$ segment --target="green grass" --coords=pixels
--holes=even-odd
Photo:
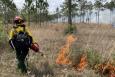
[[[99,64],[103,61],[101,61],[102,59],[101,55],[97,52],[92,49],[88,49],[87,54],[88,63],[89,67],[93,67],[92,68],[97,64]]]

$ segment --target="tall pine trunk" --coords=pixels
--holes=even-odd
[[[71,25],[72,25],[72,16],[71,12],[72,8],[71,10],[72,6],[71,8],[72,2],[72,0],[68,0],[68,12],[69,10],[68,15],[68,24]]]
[[[89,23],[91,23],[92,17],[92,12],[90,10],[89,19]]]
[[[98,9],[98,14],[97,12],[98,16],[98,25],[100,23],[99,16],[100,18],[99,14],[100,16],[100,9]]]
[[[110,10],[110,24],[112,24],[111,18],[112,16],[112,10]]]

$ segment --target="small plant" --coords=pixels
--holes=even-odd
[[[92,49],[88,49],[87,53],[87,57],[88,61],[90,67],[94,67],[96,64],[100,64],[101,62],[101,58],[102,58],[100,54]]]
[[[112,56],[112,58],[114,62],[113,62],[115,66],[115,53],[113,53]]]
[[[113,59],[115,62],[115,52],[114,54],[112,54]]]
[[[65,29],[64,33],[66,34],[69,34],[76,33],[77,29],[75,25],[67,25],[69,26]]]

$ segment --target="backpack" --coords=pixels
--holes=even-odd
[[[24,31],[20,31],[16,33],[15,39],[17,42],[19,44],[23,46],[30,46],[31,45],[31,41],[30,37],[26,31],[25,32],[25,27],[23,27],[24,29]]]

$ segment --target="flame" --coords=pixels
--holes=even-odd
[[[83,71],[88,64],[87,59],[87,57],[84,53],[81,57],[80,62],[79,64],[74,64],[73,67],[78,71]]]
[[[105,74],[109,74],[109,77],[115,77],[115,66],[114,66],[110,63],[105,63],[97,65],[97,68],[100,73]]]
[[[64,64],[62,65],[68,64],[72,64],[72,61],[68,59],[68,56],[70,52],[69,50],[71,49],[69,49],[73,42],[77,40],[77,37],[76,39],[74,35],[69,35],[66,40],[66,43],[61,49],[56,60],[56,63],[59,64]],[[100,64],[96,65],[96,69],[99,70],[97,71],[103,74],[106,73],[110,76],[108,77],[115,77],[115,66],[114,66],[110,63],[102,63],[104,64]],[[73,67],[78,71],[83,71],[87,66],[88,65],[87,56],[86,54],[83,54],[81,57],[79,64],[74,64]]]
[[[75,35],[69,35],[67,38],[66,43],[61,49],[56,60],[56,63],[59,64],[65,64],[63,65],[68,64],[72,64],[72,61],[68,59],[69,49],[73,42],[77,40],[78,39],[73,36]],[[75,69],[79,70],[80,71],[84,70],[85,66],[86,67],[88,63],[87,62],[87,58],[85,54],[83,54],[80,60],[80,63],[75,65],[74,64]]]
[[[84,54],[83,54],[80,60],[80,64],[79,62],[77,69],[79,71],[83,71],[87,65],[88,64],[87,61],[87,56]]]
[[[77,40],[77,37],[76,39],[74,35],[69,35],[66,40],[66,44],[63,46],[59,52],[57,59],[56,58],[56,63],[59,64],[71,64],[72,63],[71,60],[68,59],[69,51],[70,53],[69,49],[73,42]]]
[[[108,77],[115,77],[115,74],[112,74]]]

